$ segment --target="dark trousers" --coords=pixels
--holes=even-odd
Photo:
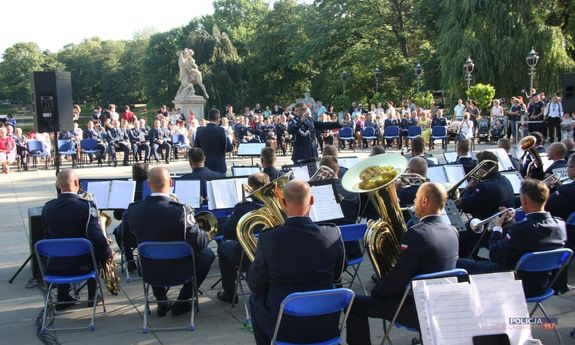
[[[386,298],[382,298],[367,296],[356,296],[346,323],[347,327],[347,333],[346,340],[349,345],[370,345],[371,343],[369,324],[368,318],[380,318],[390,321],[393,317],[398,307],[402,297],[393,295]],[[416,307],[412,297],[407,297],[396,321],[397,322],[409,327],[419,329]]]
[[[459,232],[459,257],[462,258],[472,257],[476,258],[479,249],[483,247],[488,247],[489,239],[490,234],[484,234],[482,238],[482,234],[478,234],[470,230],[469,226],[467,224],[467,231]]]
[[[122,249],[124,256],[126,262],[134,262],[133,250],[137,247],[137,241],[134,235],[130,232],[126,233],[123,232],[123,227],[121,222],[114,230],[113,233],[117,242],[118,246]]]
[[[58,284],[57,289],[57,300],[60,301],[64,301],[69,298],[69,294],[70,284]],[[96,289],[96,284],[95,279],[92,278],[87,281],[88,293],[88,299],[91,300],[94,298]]]
[[[561,135],[561,117],[548,117],[546,121],[547,131],[548,129],[548,134],[550,142],[555,142],[555,141],[559,142],[562,140]],[[557,140],[554,139],[556,138]]]
[[[135,160],[137,161],[141,160],[141,152],[144,151],[144,160],[147,161],[150,159],[151,152],[151,148],[149,144],[150,143],[144,142],[146,143],[140,143],[132,142],[132,150]]]
[[[166,141],[165,140],[162,144],[154,143],[153,146],[153,152],[155,160],[158,161],[158,150],[160,149],[164,149],[165,151],[165,161],[168,162],[170,161],[170,158],[172,147],[170,143]]]
[[[130,151],[129,147],[126,144],[122,143],[111,143],[109,146],[109,150],[111,157],[112,161],[115,162],[117,161],[116,155],[116,151],[122,151],[124,154],[124,158],[123,162],[124,164],[128,164],[129,155]]]
[[[183,285],[181,289],[177,298],[177,300],[185,300],[190,298],[193,297],[193,285],[191,282]],[[152,286],[152,289],[154,297],[159,301],[166,301],[167,299],[167,293],[168,289],[164,287],[154,286]]]
[[[25,147],[17,146],[16,145],[17,155],[20,157],[20,161],[23,168],[27,168],[27,150]]]
[[[218,254],[219,262],[218,260],[221,276],[223,290],[231,296],[234,292],[237,275],[237,269],[240,263],[243,251],[239,242],[230,240],[221,242],[218,246]],[[246,272],[251,264],[245,255],[242,265],[242,271]]]

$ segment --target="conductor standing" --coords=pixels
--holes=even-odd
[[[219,126],[220,116],[219,110],[215,109],[211,109],[208,114],[208,118],[209,123],[204,127],[198,127],[195,138],[194,146],[202,149],[206,157],[205,166],[211,170],[225,174],[226,174],[227,170],[225,159],[226,152],[232,152],[233,147],[226,133],[225,129]]]

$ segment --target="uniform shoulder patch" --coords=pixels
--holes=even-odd
[[[98,217],[98,213],[97,209],[94,205],[90,205],[90,215],[93,217]]]

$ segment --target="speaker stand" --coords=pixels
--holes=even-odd
[[[36,253],[33,253],[29,255],[29,256],[20,267],[17,271],[11,278],[9,281],[10,284],[12,284],[15,279],[24,268],[29,262],[35,254]]]
[[[54,131],[55,153],[54,161],[55,165],[55,172],[56,176],[59,174],[60,170],[60,160],[58,142],[58,131]]]

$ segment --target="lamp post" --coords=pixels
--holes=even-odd
[[[375,92],[378,93],[379,85],[379,78],[380,80],[381,73],[378,67],[376,67],[373,71],[374,76],[375,80]]]
[[[471,60],[469,56],[468,58],[464,64],[463,67],[466,74],[467,88],[467,90],[469,90],[471,82],[472,76],[472,74],[474,70],[474,64],[472,60]],[[467,100],[469,100],[469,94],[467,97]]]
[[[348,75],[346,71],[344,70],[341,75],[341,77],[343,88],[343,95],[345,98],[346,92],[346,82],[348,78]]]
[[[417,79],[417,93],[421,92],[420,91],[420,80],[423,69],[422,71],[422,65],[421,67],[420,63],[417,63],[416,67],[415,65],[415,75]]]
[[[526,58],[526,61],[529,67],[530,83],[530,93],[533,88],[534,79],[535,73],[535,68],[538,62],[539,56],[537,52],[533,49],[533,46],[531,50],[528,54]]]

